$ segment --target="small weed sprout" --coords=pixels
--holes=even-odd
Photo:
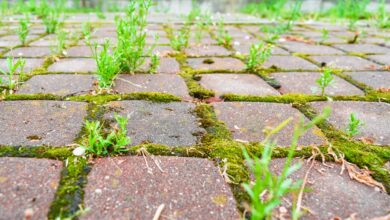
[[[110,44],[109,40],[106,40],[102,46],[102,49],[99,53],[98,49],[99,47],[96,41],[92,50],[97,66],[97,76],[99,88],[104,89],[108,89],[112,86],[113,82],[117,75],[120,71],[120,64],[118,61],[118,56],[116,52],[110,53]]]
[[[316,80],[316,84],[318,85],[321,90],[321,96],[324,96],[325,94],[325,90],[328,86],[332,84],[334,80],[334,77],[332,73],[333,71],[334,70],[327,68],[326,67],[320,77]]]
[[[128,150],[127,146],[131,143],[131,139],[127,135],[127,129],[128,117],[124,117],[116,114],[114,116],[117,124],[114,129],[114,130],[107,134],[103,131],[103,127],[99,121],[86,121],[85,127],[87,134],[87,140],[79,147],[74,150],[73,153],[78,156],[82,156],[83,152],[97,156],[103,156],[119,154],[127,152]]]
[[[82,25],[82,31],[83,37],[85,41],[86,44],[89,45],[90,45],[91,34],[92,28],[91,23],[87,22],[84,22]]]
[[[360,133],[359,128],[365,124],[360,120],[357,117],[355,113],[351,113],[349,117],[349,120],[348,125],[346,129],[346,134],[347,132],[348,136],[352,137],[359,134]]]
[[[46,27],[46,32],[47,34],[51,34],[55,33],[57,29],[61,22],[60,21],[61,14],[57,9],[53,8],[49,8],[45,13],[42,18],[43,22]]]
[[[377,22],[379,27],[382,28],[390,28],[390,18],[389,14],[386,10],[386,0],[380,0],[378,8],[378,15]]]
[[[151,74],[157,73],[158,68],[160,64],[160,57],[159,53],[156,53],[152,55],[151,58],[150,73],[153,73]]]
[[[66,51],[65,53],[66,44],[67,34],[65,31],[57,31],[56,36],[57,45],[55,51],[55,52],[60,55],[65,55]]]
[[[185,48],[188,47],[189,37],[189,29],[185,28],[182,28],[177,35],[174,35],[170,41],[170,43],[171,47],[177,51],[181,51]]]
[[[231,47],[232,43],[232,36],[225,30],[224,21],[222,20],[218,22],[217,27],[217,38],[218,44],[219,44],[226,47]]]
[[[206,14],[201,14],[201,16],[199,17],[197,17],[197,21],[195,24],[195,39],[196,43],[200,44],[202,40],[203,36],[203,32],[207,32],[209,27],[212,22],[211,21],[211,17],[209,13],[204,13]]]
[[[126,12],[126,16],[122,18],[116,20],[117,32],[118,40],[116,49],[119,56],[119,62],[122,70],[127,71],[134,73],[140,66],[144,64],[146,55],[149,55],[154,48],[154,46],[150,47],[145,53],[146,45],[146,33],[147,17],[149,9],[152,4],[151,0],[135,0],[130,2]]]
[[[26,14],[25,17],[19,20],[19,29],[18,27],[17,32],[20,42],[23,44],[21,45],[26,45],[26,40],[29,33],[29,26],[30,20],[28,16],[28,14]]]
[[[322,29],[321,31],[322,35],[321,36],[321,42],[324,42],[329,39],[329,31],[326,29]]]
[[[248,70],[253,70],[257,67],[261,65],[266,61],[268,60],[271,55],[271,45],[267,44],[266,46],[264,43],[258,43],[260,44],[255,44],[251,46],[249,55],[247,59],[246,65]]]
[[[7,57],[6,63],[7,69],[8,70],[4,70],[0,68],[0,72],[4,75],[6,76],[5,83],[11,93],[14,91],[17,86],[18,82],[14,78],[14,77],[18,70],[19,68],[19,73],[22,74],[23,74],[24,70],[24,65],[25,67],[26,61],[23,59],[18,59],[15,61],[13,57]],[[0,80],[0,84],[2,84],[5,82],[1,82]]]
[[[330,113],[330,108],[326,108],[321,115],[318,116],[306,124],[305,123],[303,117],[294,130],[293,136],[286,160],[282,170],[279,176],[273,174],[270,167],[273,149],[276,145],[276,142],[272,141],[271,137],[285,127],[291,120],[291,118],[285,121],[268,133],[262,144],[264,146],[261,158],[251,157],[244,147],[243,150],[243,155],[250,170],[253,174],[255,178],[253,184],[243,184],[245,191],[249,194],[251,203],[250,206],[251,216],[251,220],[268,219],[272,219],[273,209],[274,209],[281,204],[283,197],[290,193],[298,191],[302,182],[301,180],[293,182],[293,180],[289,177],[301,167],[300,163],[293,164],[292,160],[293,160],[295,150],[297,147],[299,138],[314,126],[327,118]],[[297,220],[302,214],[296,200],[292,203],[292,219]]]

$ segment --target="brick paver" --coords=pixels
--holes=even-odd
[[[8,101],[6,102],[0,102],[0,124],[3,124],[0,128],[0,145],[21,146],[38,146],[42,145],[55,146],[64,146],[73,143],[82,128],[86,111],[87,104],[79,102],[45,101]]]
[[[53,160],[28,158],[20,158],[0,157],[0,211],[2,219],[46,219],[46,217],[58,186],[60,178],[60,174],[62,167],[62,162]]]
[[[88,183],[85,190],[85,206],[91,208],[91,212],[81,219],[94,219],[98,218],[107,219],[113,218],[118,219],[152,219],[160,205],[164,205],[161,215],[168,219],[239,219],[239,215],[236,209],[236,204],[228,186],[213,163],[205,159],[191,158],[165,157],[145,158],[140,157],[122,157],[98,159],[88,177]]]

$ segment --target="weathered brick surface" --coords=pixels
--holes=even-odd
[[[272,75],[281,85],[280,92],[284,94],[291,93],[301,93],[311,95],[315,94],[320,96],[321,92],[321,88],[317,85],[316,80],[319,79],[322,73],[318,72],[281,72],[272,74]],[[359,89],[346,81],[337,76],[334,75],[334,80],[325,90],[325,95],[364,95],[364,92]]]
[[[93,85],[96,80],[95,76],[89,75],[84,75],[62,74],[52,74],[50,75],[38,75],[33,77],[23,84],[17,92],[19,94],[52,94],[61,96],[78,95],[87,94],[94,90]]]
[[[351,76],[352,78],[353,79],[359,82],[367,85],[375,89],[382,89],[386,90],[390,89],[390,72],[388,71],[383,71],[377,72],[373,71],[375,72],[345,72],[344,74]]]
[[[301,117],[303,117],[301,113],[287,104],[267,103],[235,102],[225,102],[221,103],[214,103],[213,105],[218,119],[223,121],[229,128],[235,140],[254,142],[259,142],[263,140],[265,136],[264,133],[264,129],[270,128],[274,128],[284,121],[293,116],[295,123]],[[321,131],[315,127],[305,134],[300,140],[299,144],[304,145],[311,145],[313,144],[318,145],[326,143],[325,139]],[[277,134],[274,136],[280,146],[288,146],[290,145],[294,127],[294,123],[292,122]]]
[[[49,66],[48,71],[51,72],[73,73],[93,73],[97,71],[97,68],[96,63],[94,59],[86,58],[66,58],[60,60]]]
[[[262,96],[269,95],[279,95],[279,93],[270,86],[259,77],[255,75],[247,74],[202,74],[200,84],[204,87],[211,90],[215,91],[217,95],[229,94],[252,95],[258,95]]]
[[[98,159],[88,177],[88,183],[85,190],[85,206],[91,208],[90,212],[80,219],[152,219],[160,205],[164,205],[161,215],[168,219],[239,219],[240,217],[236,208],[236,204],[228,186],[213,163],[205,159],[192,158],[164,157],[144,158],[140,156],[121,157]]]
[[[53,199],[59,183],[62,166],[62,162],[53,160],[41,159],[0,157],[0,207],[1,219],[30,219],[35,220],[42,219],[46,219],[51,203]]]
[[[135,75],[120,75],[115,82],[114,90],[120,93],[148,92],[157,92],[175,95],[183,98],[190,99],[186,85],[184,81],[180,76],[167,74],[137,74]]]
[[[203,45],[199,46],[193,46],[186,49],[185,48],[185,53],[189,56],[195,57],[208,56],[227,56],[231,54],[228,50],[223,47],[219,46],[209,45]]]
[[[4,102],[0,102],[0,125],[0,145],[19,146],[38,146],[42,145],[55,146],[63,146],[72,144],[81,130],[87,112],[86,111],[87,104],[79,102],[45,101],[8,101]]]
[[[127,126],[128,130],[128,134],[132,139],[132,144],[135,145],[142,143],[148,142],[160,144],[164,144],[170,146],[186,146],[195,145],[205,131],[199,127],[199,123],[193,111],[194,111],[195,105],[191,103],[174,102],[170,103],[155,103],[144,101],[121,101],[117,102],[112,102],[107,106],[114,111],[129,116],[129,122]],[[105,116],[108,118],[112,118],[113,114],[109,113]]]
[[[52,49],[48,47],[21,47],[11,50],[10,52],[6,53],[6,56],[19,57],[31,57],[36,58],[48,56],[52,53]]]
[[[275,67],[279,69],[288,70],[315,70],[319,68],[314,64],[310,63],[310,62],[299,57],[293,56],[271,56],[263,65],[263,67],[268,68]]]
[[[213,57],[211,58],[191,58],[187,59],[189,66],[196,70],[213,70],[215,71],[220,70],[241,71],[245,69],[245,64],[241,61],[237,59],[233,58],[217,58]]]
[[[382,67],[372,62],[362,58],[354,56],[311,56],[309,57],[322,66],[326,66],[339,69],[355,71],[359,70],[363,71],[364,70],[372,70],[381,69]]]
[[[345,131],[347,127],[349,122],[349,118],[350,114],[355,113],[358,119],[362,121],[363,125],[358,129],[361,133],[356,136],[355,139],[364,138],[368,140],[366,141],[371,141],[376,144],[381,145],[390,145],[390,133],[389,129],[387,129],[390,122],[390,105],[386,103],[368,102],[339,101],[338,101],[329,103],[325,102],[316,102],[309,104],[312,106],[318,111],[320,111],[326,106],[331,106],[332,110],[332,113],[328,120],[333,125],[338,129]]]

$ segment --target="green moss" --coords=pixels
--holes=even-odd
[[[208,135],[206,135],[204,139],[211,138],[209,137],[223,139],[232,140],[231,134],[228,128],[227,128],[223,122],[219,121],[218,120],[215,114],[211,105],[204,104],[200,104],[196,107],[195,111],[197,115],[200,119],[202,127],[205,128],[208,133]]]
[[[52,202],[48,216],[49,219],[64,218],[68,217],[77,212],[79,208],[79,204],[82,204],[84,194],[83,189],[87,181],[87,175],[89,172],[90,168],[86,160],[87,159],[72,157],[67,158],[66,162],[67,166],[63,170],[61,174],[61,178],[59,186],[56,193],[54,201]]]
[[[50,94],[10,94],[5,97],[5,100],[9,101],[18,100],[62,100],[62,98],[58,96]]]
[[[182,100],[178,97],[170,94],[165,94],[153,92],[138,92],[140,93],[122,94],[124,95],[117,94],[95,95],[88,95],[76,96],[67,98],[67,100],[74,101],[82,101],[89,102],[97,104],[103,104],[107,103],[111,101],[128,100],[145,100],[157,102],[167,102],[180,101]]]
[[[68,147],[53,147],[39,146],[35,147],[7,146],[1,146],[0,149],[0,157],[26,157],[45,158],[62,160],[66,158],[72,154]]]
[[[198,82],[194,77],[194,74],[186,73],[186,72],[179,73],[181,74],[179,75],[184,79],[189,90],[189,93],[192,97],[200,99],[206,99],[212,97],[216,96],[215,95],[214,91],[209,90],[201,86]]]
[[[347,134],[342,131],[335,128],[330,124],[325,121],[317,125],[322,131],[325,135],[328,140],[336,150],[342,152],[346,160],[357,165],[362,168],[367,168],[374,172],[373,176],[379,182],[383,183],[388,192],[390,193],[390,174],[384,171],[382,167],[386,162],[390,160],[390,148],[385,146],[379,146],[371,144],[363,143],[359,141],[349,138]],[[309,118],[314,118],[316,114],[317,114],[315,110],[308,105],[304,104],[299,105],[295,105],[301,112]]]
[[[289,94],[278,96],[258,96],[240,95],[230,94],[226,94],[221,97],[222,98],[227,101],[237,101],[258,102],[267,102],[288,103],[303,103],[315,101],[326,101],[327,99],[326,97],[310,95],[296,94]]]

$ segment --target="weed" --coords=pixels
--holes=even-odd
[[[218,44],[222,45],[229,48],[232,44],[232,36],[225,30],[224,21],[222,20],[220,20],[217,25],[217,38]]]
[[[189,29],[187,28],[182,28],[177,35],[174,35],[170,41],[170,44],[172,48],[178,51],[182,51],[184,48],[188,47],[189,35]]]
[[[92,28],[91,23],[89,22],[84,22],[82,25],[82,33],[86,44],[89,45],[90,45],[91,34]]]
[[[329,68],[325,68],[323,72],[320,77],[316,80],[316,84],[320,87],[321,91],[321,95],[324,96],[325,94],[325,89],[330,85],[331,85],[334,79],[333,74],[332,75],[333,70]]]
[[[352,137],[359,134],[360,133],[359,129],[364,123],[360,120],[357,117],[355,113],[351,113],[349,119],[348,125],[346,129],[346,134],[347,132],[348,136]]]
[[[367,15],[367,7],[371,0],[338,0],[336,5],[332,8],[331,8],[329,13],[332,15],[336,16],[338,18],[345,18],[349,19],[348,24],[349,29],[353,29],[358,20],[362,17],[368,16]]]
[[[258,3],[252,3],[245,6],[241,11],[245,13],[248,13],[258,15],[258,16],[268,18],[275,19],[279,17],[284,9],[287,2],[287,0],[265,0]]]
[[[328,30],[324,28],[324,29],[321,30],[321,34],[322,32],[321,37],[321,42],[324,42],[329,39],[329,31]]]
[[[28,13],[27,15],[26,13],[25,17],[19,20],[19,29],[18,27],[17,32],[20,42],[21,40],[22,45],[24,45],[26,44],[26,40],[29,33],[29,25],[30,21]]]
[[[157,73],[158,68],[160,64],[160,57],[159,53],[155,53],[157,54],[153,54],[151,57],[150,73]]]
[[[126,16],[122,18],[116,20],[118,40],[116,49],[118,53],[119,57],[119,62],[122,70],[129,71],[133,74],[145,61],[145,55],[150,54],[154,47],[150,47],[145,53],[146,45],[146,33],[147,17],[149,9],[152,3],[151,0],[136,0],[130,2],[126,12]]]
[[[382,28],[390,28],[390,19],[389,12],[386,11],[386,0],[380,0],[378,8],[378,18],[376,19],[379,27]]]
[[[57,45],[56,46],[55,52],[60,55],[65,55],[65,49],[66,45],[67,33],[64,31],[57,31],[56,36]]]
[[[116,114],[114,116],[117,124],[114,129],[114,130],[107,134],[104,134],[103,127],[99,121],[86,121],[85,127],[87,134],[87,138],[81,146],[75,149],[73,153],[77,156],[83,156],[83,151],[87,154],[91,154],[97,156],[104,156],[109,155],[120,154],[128,151],[127,146],[131,143],[131,139],[127,135],[127,129],[128,117],[124,117]]]
[[[297,19],[298,20],[301,16],[301,9],[303,0],[296,0],[295,4],[290,13],[288,13],[288,20],[286,24],[285,23],[285,28],[286,30],[290,30]]]
[[[106,17],[102,11],[100,10],[99,9],[96,13],[96,15],[98,18],[104,20],[102,19],[106,19]]]
[[[115,78],[120,71],[120,64],[118,61],[118,56],[116,52],[110,53],[110,44],[109,40],[106,40],[102,46],[104,47],[102,49],[99,53],[98,49],[99,45],[95,42],[94,48],[92,49],[93,53],[97,66],[97,78],[99,83],[98,83],[100,88],[107,89],[111,87]]]
[[[18,83],[17,82],[14,78],[19,68],[19,73],[22,74],[23,74],[26,61],[23,59],[19,59],[15,61],[13,57],[8,57],[6,61],[7,70],[4,70],[0,68],[0,72],[6,76],[5,83],[12,94],[12,92],[16,87]],[[3,79],[2,81],[0,77],[0,84],[3,84]]]
[[[54,8],[48,8],[48,10],[43,13],[45,13],[42,18],[43,22],[46,27],[46,32],[47,34],[51,34],[55,33],[58,27],[61,22],[60,21],[61,13]]]
[[[192,0],[191,10],[187,16],[187,18],[186,23],[188,24],[193,23],[196,19],[200,18],[201,14],[202,14],[199,4],[194,0]]]
[[[266,46],[264,43],[258,43],[260,44],[255,44],[251,46],[249,55],[247,59],[246,65],[248,70],[253,70],[257,67],[261,65],[267,60],[268,60],[271,55],[271,45],[267,44]]]
[[[302,181],[293,182],[290,176],[300,168],[301,164],[292,164],[295,150],[297,147],[299,138],[316,124],[326,119],[330,113],[330,109],[326,108],[323,113],[315,118],[309,123],[305,124],[303,117],[295,128],[291,144],[288,150],[288,154],[282,170],[279,176],[273,174],[270,167],[272,156],[272,152],[277,142],[271,140],[271,137],[285,127],[291,120],[291,118],[285,121],[268,133],[262,144],[264,148],[260,158],[254,157],[253,159],[244,148],[243,153],[248,166],[255,178],[253,184],[243,184],[244,189],[249,194],[251,201],[250,210],[251,212],[251,220],[266,219],[272,219],[272,213],[275,208],[282,203],[282,198],[288,194],[297,191],[300,187]],[[292,210],[292,219],[299,219],[301,214],[299,205],[297,207],[297,201],[293,201]]]
[[[210,26],[212,22],[211,21],[211,17],[209,13],[204,13],[206,14],[201,14],[200,17],[197,17],[197,21],[195,24],[195,39],[196,43],[200,44],[203,37],[203,33],[208,31],[208,27]]]

